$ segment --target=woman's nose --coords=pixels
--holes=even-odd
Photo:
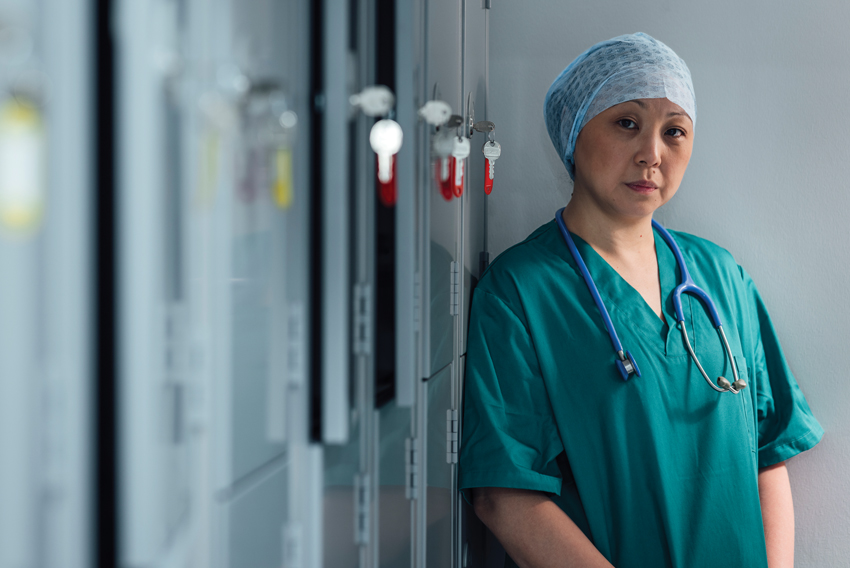
[[[635,156],[635,162],[640,166],[658,167],[661,162],[661,150],[662,142],[659,135],[655,133],[646,133],[638,139],[639,144]]]

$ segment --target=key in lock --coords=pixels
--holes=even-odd
[[[488,196],[492,190],[495,174],[495,161],[501,156],[501,147],[499,143],[494,141],[488,141],[483,146],[482,151],[486,159],[485,186],[485,192]]]

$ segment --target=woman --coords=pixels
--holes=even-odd
[[[677,192],[693,148],[696,106],[688,67],[666,45],[640,32],[596,44],[567,67],[550,88],[545,104],[548,133],[575,183],[572,198],[559,215],[493,261],[474,293],[468,343],[460,487],[479,515],[519,566],[715,567],[720,565],[774,568],[793,565],[793,510],[785,460],[816,445],[823,435],[787,365],[761,297],[748,275],[723,248],[687,233],[669,231],[694,282],[713,299],[729,348],[720,338],[707,305],[694,295],[682,295],[681,310],[687,342],[678,323],[673,292],[684,273],[662,229],[653,229],[652,214]],[[730,377],[709,388],[695,361],[712,377]],[[610,316],[612,334],[602,317]]]

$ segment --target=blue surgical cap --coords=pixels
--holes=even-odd
[[[688,66],[668,46],[646,34],[638,33],[620,36],[594,45],[578,57],[557,77],[548,90],[544,104],[545,120],[549,135],[571,178],[575,179],[574,151],[579,132],[595,116],[613,106],[630,100],[646,98],[666,98],[684,109],[695,125],[696,107],[694,91]]]

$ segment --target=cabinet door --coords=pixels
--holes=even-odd
[[[377,494],[378,512],[378,565],[382,568],[405,568],[410,566],[412,541],[411,502],[408,489],[410,469],[409,465],[411,426],[411,408],[399,407],[394,400],[376,411],[378,418],[377,422],[379,445],[377,458],[378,464]]]
[[[280,568],[283,564],[284,539],[288,510],[287,487],[291,465],[287,464],[272,471],[259,473],[249,487],[238,491],[226,502],[221,505],[227,528],[226,534],[227,546],[227,562],[223,565],[229,568]]]
[[[426,346],[423,353],[425,377],[431,376],[451,362],[455,351],[456,321],[451,309],[452,291],[452,263],[458,261],[461,218],[460,199],[453,197],[447,201],[437,188],[429,148],[425,148],[425,173],[423,180],[426,236],[424,260],[427,266],[424,285],[427,291],[423,299],[426,307],[424,339]],[[455,0],[436,0],[428,3],[426,28],[427,38],[427,76],[425,82],[428,97],[444,101],[451,106],[453,113],[463,115],[461,72],[461,4]]]
[[[117,143],[118,153],[117,206],[119,347],[119,426],[120,547],[122,564],[155,564],[168,549],[168,543],[190,519],[189,508],[191,442],[185,428],[185,412],[189,385],[186,354],[187,327],[184,252],[184,195],[180,181],[184,161],[181,146],[183,126],[179,93],[181,74],[172,74],[166,62],[181,56],[176,40],[179,28],[178,2],[163,0],[150,3],[120,2],[117,11]],[[162,54],[156,65],[150,65],[150,53]],[[155,28],[161,33],[147,35],[146,30]]]
[[[424,490],[426,511],[424,543],[425,541],[426,566],[434,568],[452,566],[455,519],[453,508],[455,481],[455,466],[447,458],[446,436],[447,432],[447,412],[453,408],[453,394],[456,364],[452,363],[429,379],[425,384],[425,413],[426,423],[424,429],[427,433],[427,444],[424,457],[424,478],[426,482]]]
[[[95,6],[87,0],[0,1],[3,42],[0,51],[0,291],[0,479],[0,566],[32,566],[80,568],[93,564],[95,447],[96,385],[95,346],[97,308],[111,309],[103,295],[95,294],[96,229],[99,221],[110,222],[95,215],[95,71],[91,55],[95,52]]]
[[[471,138],[471,149],[468,161],[468,186],[464,193],[463,216],[463,255],[462,288],[459,311],[462,323],[459,341],[460,355],[465,353],[472,290],[480,277],[481,252],[484,251],[485,203],[490,197],[484,192],[485,160],[482,149],[488,135],[475,131]],[[464,104],[468,119],[471,110],[476,122],[486,120],[497,121],[487,113],[487,88],[485,75],[486,61],[486,11],[478,0],[464,0],[463,7],[465,12],[464,47]]]

